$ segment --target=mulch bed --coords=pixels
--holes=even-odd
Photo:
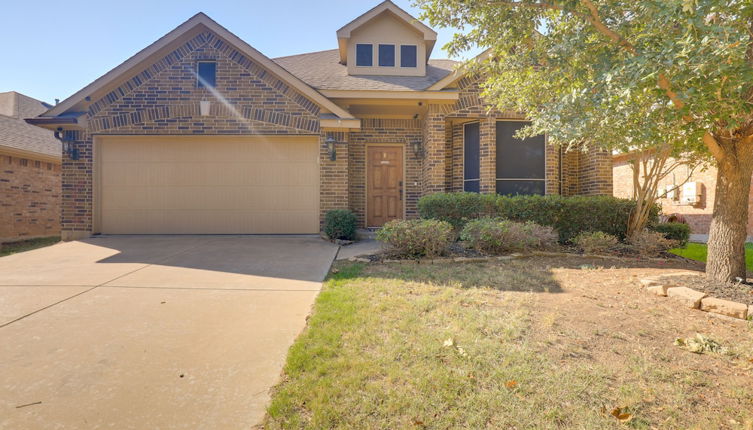
[[[674,276],[665,276],[658,278],[659,281],[664,280],[670,280],[678,284],[695,290],[704,292],[709,296],[721,299],[729,300],[749,305],[753,305],[753,285],[741,283],[730,283],[712,280],[709,279],[704,276],[686,275],[676,275]]]

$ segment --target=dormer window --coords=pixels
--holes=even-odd
[[[401,67],[417,67],[417,45],[401,45],[400,54],[400,61]]]
[[[378,63],[380,67],[395,67],[395,45],[387,44],[380,44],[379,47],[379,63]]]
[[[373,45],[369,44],[356,44],[356,65],[364,67],[371,67],[373,64]]]

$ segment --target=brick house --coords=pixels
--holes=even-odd
[[[467,190],[485,193],[612,194],[611,160],[608,153],[566,153],[547,145],[543,136],[520,143],[511,137],[525,122],[519,114],[492,110],[480,99],[477,80],[460,72],[454,61],[431,59],[437,33],[387,0],[336,31],[338,49],[270,59],[206,16],[200,13],[40,117],[28,120],[35,125],[61,131],[78,157],[64,153],[62,227],[65,240],[97,233],[317,233],[324,213],[337,207],[354,210],[362,227],[376,227],[391,219],[417,217],[417,199],[430,192]]]
[[[691,241],[702,242],[707,242],[714,204],[717,170],[713,165],[702,165],[693,169],[686,165],[680,165],[661,182],[659,187],[661,194],[659,201],[664,215],[679,215],[691,227]],[[629,161],[629,154],[621,154],[613,156],[613,174],[614,196],[622,198],[633,198],[632,171]],[[747,233],[750,242],[753,238],[753,214],[749,213]],[[749,196],[749,207],[753,202],[753,188]]]
[[[0,243],[42,237],[56,236],[60,234],[60,180],[61,165],[60,144],[53,136],[53,132],[27,124],[23,119],[45,113],[51,106],[15,91],[0,93]]]

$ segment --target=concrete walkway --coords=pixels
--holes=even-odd
[[[373,239],[365,239],[346,246],[342,246],[337,255],[337,260],[346,260],[354,257],[372,255],[382,252],[383,248],[383,244]]]
[[[197,236],[121,236],[66,243],[0,258],[0,429],[94,428],[145,429],[250,428],[262,419],[269,399],[269,388],[278,381],[287,350],[302,328],[338,247],[314,237]]]

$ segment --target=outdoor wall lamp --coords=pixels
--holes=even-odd
[[[54,133],[54,137],[61,142],[62,146],[62,152],[67,155],[72,160],[79,160],[79,152],[74,143],[74,138],[70,132],[64,132],[62,128],[63,127],[59,127]]]
[[[415,139],[411,141],[410,142],[410,146],[416,158],[422,158],[424,155],[424,150],[423,146],[422,141],[421,139]]]
[[[333,134],[328,134],[326,140],[325,138],[325,142],[328,154],[331,161],[336,161],[336,144],[338,143],[336,139],[331,135]]]

